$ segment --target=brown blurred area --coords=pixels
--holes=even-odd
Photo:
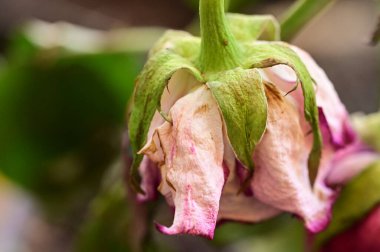
[[[369,47],[369,40],[376,23],[379,7],[375,0],[337,0],[335,5],[328,9],[308,25],[298,36],[293,43],[309,51],[323,68],[334,83],[341,98],[351,112],[359,111],[370,112],[378,111],[380,100],[379,47]],[[2,48],[6,42],[7,35],[17,26],[32,18],[37,18],[48,21],[58,21],[62,20],[89,27],[103,29],[125,26],[161,26],[173,28],[183,28],[191,22],[196,14],[184,1],[174,0],[110,0],[106,1],[94,0],[0,0],[0,32]],[[266,0],[254,5],[249,3],[241,11],[247,13],[270,13],[278,15],[293,1],[277,0]]]

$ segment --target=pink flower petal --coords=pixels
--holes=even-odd
[[[306,227],[312,232],[318,232],[325,228],[330,218],[330,205],[325,195],[318,195],[313,192],[308,177],[307,160],[310,149],[308,145],[303,131],[300,125],[298,111],[285,99],[274,86],[267,85],[266,91],[269,108],[267,128],[262,140],[257,147],[254,155],[254,159],[256,167],[252,182],[253,192],[256,198],[265,203],[279,209],[293,213],[304,219]]]
[[[241,180],[238,175],[236,169],[237,161],[230,145],[225,145],[224,162],[225,167],[229,170],[228,178],[224,187],[222,193],[218,218],[219,221],[224,220],[231,220],[245,222],[250,222],[254,223],[262,221],[278,215],[281,211],[263,203],[251,196],[247,196],[243,193],[237,194],[241,186]],[[226,138],[224,142],[228,141]]]
[[[348,182],[369,166],[372,163],[380,159],[380,155],[367,147],[361,143],[357,143],[351,145],[344,149],[338,150],[334,157],[332,166],[334,167],[328,175],[326,183],[329,185],[342,185]]]
[[[162,181],[168,185],[175,207],[175,215],[172,227],[165,227],[157,224],[158,230],[166,234],[189,234],[200,235],[212,239],[214,232],[219,206],[219,201],[224,183],[223,158],[223,140],[222,119],[217,105],[207,87],[203,86],[177,101],[170,111],[173,124],[166,122],[156,130],[165,159],[165,165],[161,166],[162,172]],[[146,153],[150,157],[151,153]]]
[[[309,54],[297,47],[293,46],[291,47],[298,55],[306,66],[316,85],[316,99],[318,107],[322,110],[325,116],[332,135],[331,141],[338,146],[342,146],[353,141],[357,137],[353,130],[350,123],[348,114],[344,106],[341,102],[335,90],[333,85],[324,72],[312,58]],[[297,78],[294,72],[290,67],[283,65],[278,65],[265,70],[265,77],[270,81],[276,84],[283,92],[287,92],[293,88],[296,84]],[[297,103],[302,114],[303,112],[303,95],[300,87],[290,94]]]
[[[164,91],[161,98],[161,108],[164,112],[168,112],[175,102],[179,99],[185,95],[192,89],[196,86],[201,84],[189,73],[185,70],[180,69],[174,74],[169,82],[167,87]],[[152,200],[156,198],[158,182],[160,179],[159,171],[157,165],[147,159],[149,158],[144,157],[140,165],[139,169],[139,173],[141,177],[141,188],[145,191],[145,195],[139,194],[137,196],[138,201],[143,202]],[[163,117],[157,111],[153,118],[149,129],[148,136],[148,142],[151,142],[155,129],[163,123],[164,121]],[[157,162],[157,161],[151,158],[152,161]]]

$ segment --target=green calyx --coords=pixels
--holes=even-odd
[[[200,0],[201,38],[195,37],[184,31],[167,31],[150,51],[149,59],[145,66],[136,83],[134,101],[128,125],[130,138],[134,159],[130,175],[131,183],[136,190],[143,193],[139,185],[140,179],[138,168],[143,158],[138,152],[146,144],[148,132],[153,116],[157,112],[166,117],[161,108],[161,97],[174,73],[180,70],[185,70],[193,76],[195,81],[200,85],[204,84],[208,86],[220,109],[226,128],[227,135],[236,157],[252,174],[254,167],[252,156],[266,129],[268,107],[265,92],[265,85],[260,74],[256,69],[270,67],[279,64],[286,64],[293,68],[303,89],[305,117],[311,126],[314,137],[313,149],[309,157],[309,167],[312,181],[314,180],[319,164],[321,145],[321,139],[318,124],[318,115],[312,79],[305,66],[294,51],[285,43],[273,42],[279,40],[280,31],[278,22],[271,16],[249,16],[237,14],[224,14],[224,0]]]

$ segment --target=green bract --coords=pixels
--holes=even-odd
[[[263,84],[260,75],[256,69],[245,70],[241,68],[237,68],[232,70],[226,71],[220,74],[216,80],[207,83],[220,108],[226,125],[228,137],[236,155],[243,164],[248,168],[253,169],[252,154],[256,145],[260,140],[265,131],[267,116],[267,103]]]
[[[264,68],[284,63],[294,69],[302,86],[304,97],[305,117],[311,126],[314,138],[313,150],[310,154],[309,163],[311,179],[315,177],[321,153],[321,139],[318,124],[318,112],[316,104],[313,81],[305,66],[296,54],[286,43],[272,41],[278,40],[280,32],[277,21],[272,16],[249,16],[234,14],[228,14],[226,20],[221,12],[222,7],[214,11],[210,6],[223,4],[213,1],[201,1],[201,26],[202,40],[182,31],[168,31],[151,50],[150,57],[136,83],[134,101],[129,122],[129,135],[134,156],[134,160],[131,170],[132,183],[138,191],[142,191],[138,184],[139,180],[138,169],[143,156],[136,153],[145,145],[151,121],[155,112],[161,111],[160,106],[161,96],[170,79],[175,72],[181,69],[186,69],[201,83],[209,87],[219,107],[224,120],[229,140],[237,158],[246,168],[252,171],[254,167],[252,157],[255,147],[262,137],[265,131],[267,119],[267,101],[264,90],[264,85],[261,75],[255,68]],[[257,41],[263,38],[273,42]]]

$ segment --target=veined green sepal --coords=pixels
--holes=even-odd
[[[245,167],[252,171],[254,167],[252,156],[256,146],[262,137],[266,128],[267,114],[268,107],[263,84],[261,76],[256,69],[250,69],[246,70],[241,68],[238,68],[220,73],[214,80],[206,84],[210,89],[220,108],[225,124],[228,137],[237,158]]]
[[[227,13],[226,17],[232,33],[236,39],[240,42],[251,42],[257,40],[276,41],[280,40],[280,26],[277,20],[273,16],[269,15],[249,15],[237,14]]]
[[[168,50],[182,57],[187,59],[193,63],[197,61],[200,51],[200,47],[201,41],[199,37],[196,37],[187,32],[178,30],[167,30],[162,36],[154,45],[149,52],[149,58],[155,54],[164,50]]]

